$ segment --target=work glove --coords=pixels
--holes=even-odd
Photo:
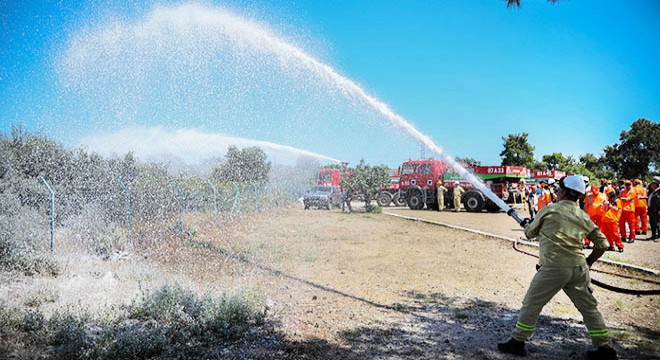
[[[520,223],[521,227],[525,228],[528,225],[533,221],[533,218],[524,218]]]

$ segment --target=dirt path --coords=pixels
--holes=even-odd
[[[398,207],[396,208],[384,208],[384,211],[395,214],[425,219],[478,230],[515,239],[516,238],[524,238],[523,230],[518,226],[516,222],[504,213],[476,213],[445,211],[441,212],[433,211],[414,211],[407,208]],[[617,262],[622,263],[635,265],[660,271],[660,240],[649,240],[650,235],[639,235],[635,243],[629,244],[625,244],[625,250],[623,253],[613,252],[607,252],[603,258]],[[523,210],[518,212],[523,217],[527,215]]]
[[[266,295],[269,306],[269,327],[241,343],[224,348],[216,357],[226,359],[262,358],[269,359],[510,359],[496,351],[495,344],[508,339],[525,292],[534,272],[535,259],[513,251],[510,243],[483,236],[383,215],[289,208],[245,218],[220,227],[200,228],[193,239],[159,243],[139,254],[127,254],[127,258],[105,260],[72,253],[62,275],[54,278],[0,278],[0,303],[22,304],[46,289],[49,299],[43,307],[54,310],[73,305],[91,308],[100,308],[132,300],[140,293],[174,281],[192,285],[201,292],[249,287]],[[660,316],[659,297],[638,297],[613,293],[596,288],[595,293],[612,334],[621,359],[660,359]],[[528,349],[533,359],[581,359],[589,344],[580,315],[565,295],[560,294],[545,307]],[[515,224],[504,215],[482,214],[480,222],[489,231],[516,231]],[[472,214],[441,213],[442,218],[471,223]],[[606,278],[608,282],[631,287],[642,286],[638,283]]]
[[[295,341],[308,344],[321,355],[351,358],[475,358],[506,359],[495,350],[495,344],[508,338],[525,291],[534,273],[535,259],[513,252],[508,243],[459,231],[379,215],[343,214],[336,211],[304,211],[295,209],[262,222],[248,237],[277,239],[273,245],[290,249],[290,255],[279,263],[267,291],[273,302],[273,316],[281,320],[284,333]],[[651,358],[659,356],[660,352],[650,344],[660,332],[658,297],[637,297],[596,290],[601,309],[612,331],[619,340],[616,344],[623,359]],[[539,359],[580,359],[589,345],[581,317],[565,295],[560,294],[544,309],[538,332],[530,343],[530,354]]]

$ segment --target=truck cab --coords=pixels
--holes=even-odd
[[[442,179],[447,166],[443,161],[431,159],[424,159],[422,160],[408,160],[402,164],[399,185],[402,196],[409,208],[415,210],[419,210],[423,208],[425,204],[429,207],[435,207],[437,210],[437,184],[438,180]]]

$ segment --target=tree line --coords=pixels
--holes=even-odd
[[[652,176],[657,174],[660,167],[660,123],[641,118],[631,124],[631,129],[621,131],[618,143],[605,146],[601,154],[586,153],[576,158],[571,155],[566,156],[560,152],[543,155],[539,161],[534,156],[535,147],[528,142],[528,133],[512,134],[502,138],[504,148],[500,155],[502,159],[502,165],[524,166],[533,170],[560,170],[575,174],[581,174],[593,178],[626,179],[638,178],[648,180]]]

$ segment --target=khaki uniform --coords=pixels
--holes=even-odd
[[[445,210],[444,209],[444,196],[448,189],[442,185],[442,182],[438,182],[437,187],[437,199],[438,207],[439,211]]]
[[[460,185],[456,185],[454,188],[453,192],[454,210],[456,212],[460,211],[461,199],[461,198],[465,191]]]
[[[602,249],[609,247],[606,238],[585,212],[578,208],[577,203],[569,200],[562,200],[543,209],[530,225],[526,226],[525,233],[528,238],[537,238],[540,246],[540,267],[532,281],[523,302],[512,338],[519,341],[525,341],[534,331],[538,317],[543,307],[560,289],[565,292],[582,315],[594,346],[611,346],[608,330],[601,314],[597,308],[597,302],[590,287],[589,267],[582,249],[582,241],[585,237],[590,239],[596,248]]]

